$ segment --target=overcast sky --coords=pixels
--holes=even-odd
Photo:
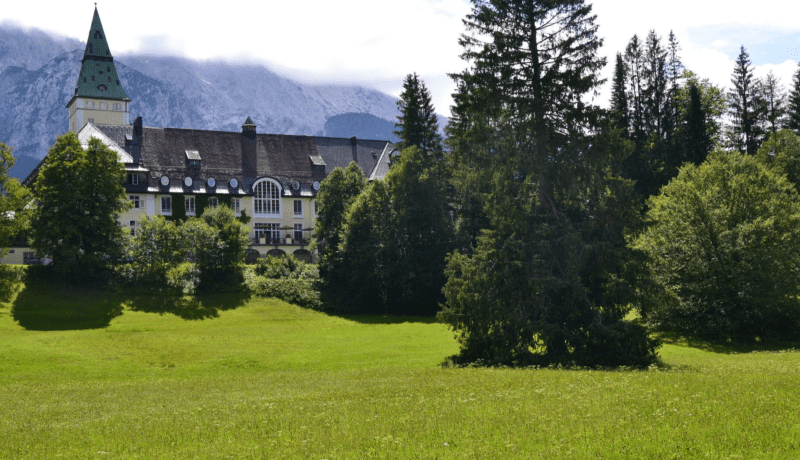
[[[448,115],[454,86],[446,73],[460,71],[464,66],[457,41],[463,30],[462,18],[471,10],[469,0],[354,0],[240,1],[216,2],[205,8],[201,2],[162,0],[127,1],[98,1],[98,9],[114,56],[132,52],[178,55],[202,59],[223,59],[234,62],[259,62],[289,77],[312,83],[348,83],[372,87],[396,96],[400,94],[403,76],[415,70],[432,90],[437,112]],[[800,56],[800,2],[781,0],[761,0],[755,3],[736,0],[674,0],[667,2],[620,0],[598,0],[593,3],[609,64],[603,73],[607,79],[611,74],[615,52],[622,51],[632,35],[645,36],[651,28],[665,39],[673,29],[682,47],[681,57],[687,68],[721,86],[727,86],[741,44],[746,47],[760,77],[772,68],[787,88]],[[0,11],[0,21],[9,21],[24,27],[33,27],[86,41],[94,6],[93,2],[68,0],[42,0],[34,2],[5,2]],[[607,106],[609,83],[596,101]]]

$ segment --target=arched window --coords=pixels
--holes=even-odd
[[[254,194],[254,207],[253,211],[254,215],[258,215],[262,216],[267,215],[280,217],[281,213],[280,201],[280,188],[277,182],[270,179],[262,179],[253,185]]]

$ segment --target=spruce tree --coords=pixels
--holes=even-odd
[[[477,237],[477,245],[466,253],[452,253],[447,268],[446,303],[439,317],[456,332],[461,348],[454,362],[520,365],[539,363],[575,363],[581,365],[648,365],[655,359],[654,345],[642,326],[622,320],[630,309],[633,293],[617,274],[624,271],[631,254],[625,245],[624,230],[637,217],[629,182],[618,177],[620,156],[630,152],[630,144],[614,134],[598,130],[600,110],[584,102],[584,96],[600,86],[599,72],[606,60],[597,55],[601,44],[591,7],[580,0],[473,0],[473,9],[465,21],[467,32],[460,40],[469,69],[454,75],[457,87],[449,140],[457,169],[470,179],[456,183],[457,187],[474,187],[489,224]]]
[[[728,141],[731,148],[753,155],[757,152],[761,142],[763,133],[760,124],[763,117],[762,105],[759,100],[759,82],[754,78],[749,55],[742,45],[736,62],[731,80],[733,87],[728,94],[728,112],[731,118],[731,124],[729,128]]]
[[[800,63],[799,67],[793,76],[792,83],[792,87],[789,95],[787,115],[787,128],[794,130],[796,133],[800,133]]]
[[[689,82],[688,86],[689,92],[689,100],[688,109],[685,115],[685,124],[682,137],[682,146],[684,155],[682,159],[696,165],[700,165],[711,151],[712,143],[707,126],[707,115],[702,103],[700,90],[696,82]]]
[[[438,120],[431,99],[431,95],[424,82],[414,73],[406,76],[403,85],[403,90],[397,104],[401,113],[395,126],[399,129],[393,133],[401,140],[397,148],[403,149],[415,146],[425,153],[430,153],[439,158],[442,152],[442,138],[438,131]]]
[[[786,95],[783,87],[780,83],[780,80],[771,70],[761,84],[760,96],[765,112],[765,118],[768,125],[768,130],[771,135],[782,129],[785,123],[784,119],[786,114]]]
[[[610,113],[614,126],[622,131],[627,136],[629,126],[628,103],[625,89],[627,78],[626,68],[621,53],[617,53],[614,71],[614,75],[612,85],[612,91]]]

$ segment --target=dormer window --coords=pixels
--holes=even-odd
[[[201,158],[199,152],[196,150],[185,150],[188,166],[193,167],[199,167],[201,164]]]

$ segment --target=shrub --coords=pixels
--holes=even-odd
[[[797,296],[800,283],[800,197],[785,176],[761,163],[755,157],[716,151],[701,166],[685,165],[675,179],[663,188],[661,194],[650,199],[647,216],[649,228],[634,241],[633,246],[648,253],[652,271],[674,300],[657,305],[650,319],[656,325],[705,338],[741,341],[769,338],[797,338],[800,334],[800,303]]]
[[[260,259],[258,265],[245,267],[245,283],[251,294],[264,297],[274,297],[300,306],[317,310],[324,310],[320,296],[319,287],[319,276],[316,266],[298,261],[292,262],[293,257],[284,258],[279,256],[275,258],[268,256],[267,259]],[[287,268],[291,265],[296,268],[292,271]]]

